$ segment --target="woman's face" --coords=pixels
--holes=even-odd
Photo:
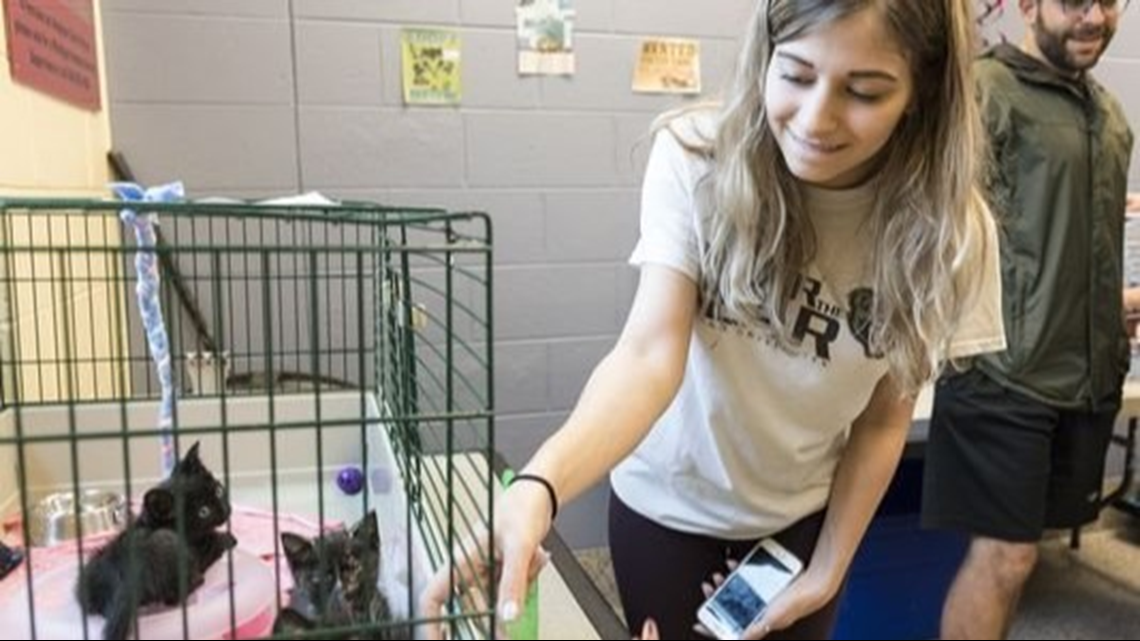
[[[873,171],[878,157],[911,103],[913,82],[909,65],[877,10],[865,10],[813,30],[799,38],[776,45],[766,79],[765,96],[768,123],[775,136],[788,167],[794,176],[806,182],[828,188],[850,187],[865,181]]]

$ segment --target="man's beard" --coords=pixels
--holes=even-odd
[[[1096,65],[1111,40],[1114,32],[1108,26],[1094,26],[1064,30],[1054,30],[1045,25],[1042,16],[1038,14],[1034,30],[1034,37],[1039,49],[1048,62],[1062,72],[1078,74]],[[1098,37],[1102,39],[1101,47],[1095,56],[1088,59],[1076,59],[1068,50],[1066,46],[1070,40],[1094,39]]]

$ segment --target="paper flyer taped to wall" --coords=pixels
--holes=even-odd
[[[573,49],[573,30],[576,13],[571,7],[571,0],[519,0],[517,8],[518,71],[519,75],[573,75],[575,71],[575,55]]]
[[[642,93],[699,94],[701,90],[700,55],[700,44],[698,40],[670,38],[653,38],[642,41],[633,79],[633,92]]]
[[[461,78],[461,37],[455,30],[407,28],[402,30],[402,67],[404,100],[406,104],[433,105],[456,105],[460,103],[462,93]]]

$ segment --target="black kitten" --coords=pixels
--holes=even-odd
[[[22,551],[16,548],[11,548],[0,542],[0,579],[4,578],[20,564],[23,560],[24,556]]]
[[[380,542],[375,513],[370,511],[350,532],[337,531],[326,533],[312,540],[287,532],[281,535],[284,552],[295,584],[290,594],[288,606],[282,610],[274,626],[274,634],[303,632],[322,628],[390,624],[394,621],[387,598],[378,587],[380,560]],[[411,639],[409,627],[387,625],[370,634],[355,633],[344,636],[323,638],[356,639]]]
[[[76,594],[83,612],[104,616],[103,639],[125,639],[133,626],[139,606],[152,604],[177,605],[188,595],[203,584],[205,571],[237,543],[231,534],[216,531],[229,517],[230,509],[225,490],[198,458],[198,444],[195,443],[166,480],[145,493],[142,512],[126,529],[93,555],[80,573]],[[185,562],[186,592],[181,590],[179,566]],[[179,521],[184,531],[185,538],[178,536]]]

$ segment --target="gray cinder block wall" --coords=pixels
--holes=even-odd
[[[317,190],[336,197],[487,210],[494,220],[496,242],[496,390],[500,447],[510,461],[519,465],[565,417],[593,364],[614,341],[632,296],[637,274],[624,263],[636,239],[638,187],[646,149],[642,142],[653,115],[680,102],[677,98],[631,94],[630,85],[637,45],[641,36],[699,37],[706,97],[715,94],[726,78],[752,0],[577,0],[577,75],[571,78],[516,76],[514,0],[103,0],[110,112],[115,146],[126,153],[140,179],[151,184],[182,178],[193,196],[258,197]],[[412,25],[456,28],[462,32],[464,100],[459,108],[403,107],[400,87],[399,28]],[[1100,74],[1125,102],[1133,123],[1140,121],[1140,9],[1131,8]],[[573,546],[593,546],[605,541],[605,492],[598,490],[566,509],[558,527]],[[1021,32],[1009,9],[1003,27],[1016,35]],[[1140,162],[1133,162],[1133,186],[1140,189]]]

